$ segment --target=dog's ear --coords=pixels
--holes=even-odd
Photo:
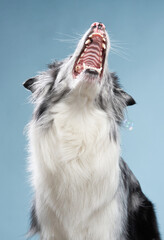
[[[120,97],[123,98],[127,106],[131,106],[135,104],[136,104],[136,102],[131,95],[130,95],[120,88],[114,88],[114,91],[115,95]]]
[[[27,80],[23,83],[23,86],[29,90],[33,93],[34,91],[34,87],[36,80],[36,78],[31,78]]]
[[[126,91],[121,90],[122,93],[126,102],[127,107],[128,106],[131,106],[135,104],[136,104],[136,102],[133,98],[132,96],[125,92]]]
[[[130,106],[136,104],[136,103],[132,96],[125,92],[120,86],[118,77],[114,72],[110,74],[111,79],[112,78],[114,84],[114,88],[113,91],[116,97],[121,98],[126,104],[126,106]]]

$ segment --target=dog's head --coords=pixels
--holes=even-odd
[[[37,76],[29,79],[24,83],[24,87],[31,90],[36,107],[35,116],[38,119],[45,114],[47,110],[57,102],[69,96],[73,95],[82,99],[86,98],[100,108],[107,112],[110,117],[120,124],[123,119],[124,107],[135,104],[134,99],[121,88],[118,82],[118,77],[114,74],[109,72],[107,59],[110,48],[110,40],[103,24],[97,22],[92,24],[88,31],[87,31],[79,42],[75,51],[72,56],[61,62],[56,62],[50,65],[48,71],[44,72]]]

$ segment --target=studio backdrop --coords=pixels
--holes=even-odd
[[[108,61],[110,70],[116,72],[124,89],[136,100],[137,104],[129,108],[125,114],[125,121],[121,129],[121,141],[122,155],[140,182],[143,190],[155,205],[161,233],[164,235],[164,162],[163,152],[164,148],[164,71],[164,2],[160,0],[156,1],[140,0],[116,0],[88,1],[72,0],[68,1],[58,0],[14,0],[0,0],[0,62],[1,70],[0,79],[0,135],[0,182],[1,186],[0,203],[0,235],[2,240],[18,240],[25,239],[29,224],[29,211],[33,194],[29,181],[29,175],[27,171],[27,140],[25,127],[31,118],[33,108],[29,101],[30,93],[22,87],[22,83],[29,78],[35,76],[38,71],[47,70],[47,65],[56,59],[60,60],[72,54],[80,37],[90,26],[92,22],[99,21],[105,24],[111,40],[111,48]]]

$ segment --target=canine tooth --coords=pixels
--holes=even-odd
[[[106,40],[103,36],[103,41],[106,42]]]
[[[97,71],[100,75],[102,68],[103,67],[98,68],[85,65],[85,63],[83,63],[83,66],[84,70],[88,69],[92,69]]]
[[[84,62],[83,65],[83,69],[86,69],[86,66]]]
[[[103,49],[106,49],[106,45],[103,43],[102,45]]]
[[[93,34],[91,34],[90,33],[89,38],[92,38]]]
[[[75,69],[77,73],[79,71],[80,67],[79,65],[76,65]]]
[[[92,42],[91,41],[90,39],[89,39],[87,39],[85,43],[86,45]]]
[[[84,55],[84,53],[82,53],[81,56],[82,58]]]
[[[96,69],[100,75],[102,68],[102,67],[98,69]]]

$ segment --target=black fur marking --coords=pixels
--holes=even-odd
[[[48,67],[51,69],[56,69],[60,67],[60,66],[64,63],[60,61],[60,62],[56,60],[56,61],[50,64],[48,64]]]
[[[102,95],[99,95],[99,97],[98,101],[101,108],[105,111],[105,107],[103,101]]]
[[[29,217],[31,217],[30,221],[31,219],[30,224],[30,229],[28,234],[27,237],[30,238],[37,233],[40,232],[40,227],[38,223],[37,216],[36,217],[35,203],[32,205],[31,212],[31,216]]]
[[[68,89],[66,89],[59,95],[57,95],[59,96],[55,98],[53,102],[53,104],[55,104],[65,97],[70,91],[70,89],[66,88]]]
[[[63,62],[59,62],[55,61],[54,63],[48,65],[49,68],[52,69],[52,76],[55,81],[56,79],[58,74],[61,66],[62,66]]]
[[[128,215],[127,230],[128,240],[161,240],[160,235],[158,230],[158,226],[157,222],[153,205],[143,193],[142,191],[139,183],[131,171],[128,167],[128,165],[121,159],[120,163],[121,173],[126,193],[127,191],[128,201]]]
[[[58,82],[61,83],[64,79],[65,81],[65,77],[61,78],[62,79]]]
[[[50,93],[44,101],[45,102],[42,102],[36,111],[34,116],[37,121],[41,118],[50,106],[54,105],[62,99],[68,94],[70,90],[69,89],[65,89],[64,91],[59,94],[55,93],[55,89],[54,92]]]
[[[140,192],[142,199],[142,205],[140,205],[136,211],[133,211],[129,212],[128,219],[128,232],[129,240],[133,240],[131,239],[138,240],[160,240],[160,235],[158,229],[157,222],[154,210],[153,205],[145,196],[142,192]]]
[[[37,120],[40,118],[47,109],[48,108],[48,104],[46,100],[45,102],[42,103],[39,108],[36,112],[36,116],[35,114]]]
[[[116,73],[115,72],[111,72],[110,75],[113,80],[114,87],[117,88],[121,88],[121,86],[119,82],[119,79]]]
[[[114,141],[117,142],[117,135],[115,130],[113,129],[114,130],[109,133],[109,137],[110,141]]]

